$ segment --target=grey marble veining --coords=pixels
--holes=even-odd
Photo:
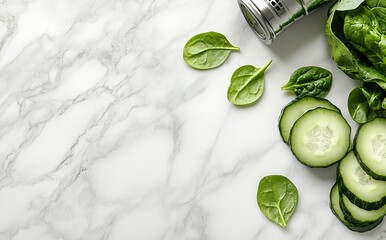
[[[377,240],[386,239],[386,227],[383,223],[371,232],[360,234],[349,231],[334,217],[329,208],[328,195],[335,178],[334,167],[320,170],[306,168],[297,162],[281,139],[277,127],[277,120],[282,107],[293,98],[279,90],[295,69],[304,65],[318,65],[332,70],[336,80],[328,98],[341,108],[345,117],[349,119],[345,103],[348,92],[355,84],[336,68],[329,55],[323,31],[327,6],[311,15],[283,33],[272,46],[268,47],[259,41],[248,28],[234,0],[211,0],[183,1],[171,0],[64,0],[1,0],[0,5],[0,240],[124,240],[197,239],[205,240],[232,239],[248,240],[267,239],[372,239]],[[264,175],[284,174],[298,186],[300,197],[299,206],[285,231],[266,220],[257,207],[256,200],[257,183]],[[224,66],[210,71],[199,71],[189,68],[182,59],[182,49],[186,41],[196,33],[212,30],[224,33],[230,41],[241,48],[241,52],[232,54]],[[270,58],[274,61],[266,75],[266,89],[263,97],[254,107],[237,109],[226,100],[226,93],[230,76],[238,66],[246,64],[261,66]]]

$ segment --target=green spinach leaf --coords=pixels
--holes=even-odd
[[[366,66],[361,64],[359,64],[357,65],[358,69],[358,73],[360,74],[361,78],[364,82],[372,82],[376,83],[382,88],[386,90],[386,76],[382,74],[373,67]]]
[[[366,4],[370,9],[376,18],[378,19],[379,25],[384,35],[385,33],[386,35],[386,1],[374,0],[367,0],[366,3]]]
[[[306,67],[302,67],[296,70],[291,76],[289,80],[281,89],[284,90],[289,90],[294,92],[296,96],[300,97],[307,96],[313,96],[323,98],[328,94],[331,88],[332,84],[332,73],[324,68],[313,66],[308,66]]]
[[[383,34],[386,34],[386,8],[382,8],[378,7],[371,9],[371,10],[375,16],[379,19],[379,24]]]
[[[376,115],[375,111],[370,108],[367,101],[366,97],[364,96],[362,91],[360,87],[357,87],[352,90],[349,95],[348,100],[348,107],[349,113],[353,120],[358,123],[361,124],[371,120],[375,118],[377,116]]]
[[[373,110],[379,110],[382,108],[382,104],[384,99],[386,96],[386,92],[380,86],[375,83],[364,83],[362,87],[360,88],[362,92],[363,95],[367,100],[369,107]]]
[[[328,18],[325,30],[327,41],[330,46],[330,53],[333,59],[337,64],[338,68],[344,72],[350,77],[354,79],[361,79],[357,69],[357,61],[353,54],[345,43],[345,37],[343,31],[343,20],[339,14],[335,11],[336,5],[334,5],[330,14]]]
[[[287,178],[283,176],[279,175],[273,175],[262,178],[259,184],[257,194],[257,202],[260,209],[267,219],[280,226],[284,228],[286,227],[288,221],[294,212],[297,206],[298,202],[298,193],[297,189],[293,183]]]
[[[381,118],[386,118],[386,110],[380,109],[382,110],[375,111],[376,116],[380,117]]]
[[[382,103],[382,109],[386,110],[386,97],[385,97]]]
[[[386,7],[386,2],[382,0],[365,0],[365,4],[371,8],[378,7]]]
[[[378,71],[385,73],[386,71],[386,36],[382,34],[379,25],[377,18],[374,15],[367,7],[361,5],[356,10],[348,11],[345,17],[343,30],[346,37],[349,42],[359,51],[366,56]]]
[[[227,39],[224,35],[216,32],[206,32],[197,35],[193,37],[188,41],[184,47],[183,53],[183,57],[186,63],[190,66],[194,68],[203,70],[215,68],[223,64],[228,57],[231,51],[239,51],[240,49],[232,45]]]
[[[343,1],[339,1],[337,4],[336,10],[339,11],[346,11],[355,9],[361,4],[365,1],[363,0],[341,0]]]
[[[235,105],[240,106],[247,106],[252,104],[256,102],[262,95],[264,91],[264,75],[266,70],[272,62],[271,60],[261,68],[257,68],[250,65],[246,65],[239,68],[233,73],[227,95],[229,101]]]

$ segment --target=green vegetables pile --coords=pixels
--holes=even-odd
[[[337,170],[337,183],[332,189],[330,195],[331,210],[351,230],[361,232],[368,231],[381,223],[386,213],[386,174],[385,163],[386,157],[385,152],[386,146],[385,142],[386,130],[386,0],[338,0],[330,9],[325,31],[333,59],[341,70],[352,79],[361,81],[361,85],[353,89],[348,96],[348,110],[353,120],[361,124],[354,139],[353,151],[349,153],[339,162]]]
[[[360,124],[351,149],[351,128],[337,107],[325,99],[331,88],[333,76],[328,70],[314,66],[301,67],[294,72],[287,83],[280,88],[284,91],[292,91],[296,98],[283,108],[279,121],[279,129],[284,142],[287,143],[297,160],[308,167],[317,168],[328,167],[337,163],[337,174],[336,183],[332,188],[330,194],[330,206],[332,211],[349,229],[359,232],[369,231],[381,223],[386,213],[386,43],[386,0],[338,0],[330,9],[325,31],[333,59],[339,68],[351,78],[361,81],[361,85],[353,89],[348,96],[348,110],[353,120]],[[284,228],[296,209],[298,202],[298,192],[295,186],[287,177],[272,174],[261,179],[257,193],[257,204],[267,219]],[[232,52],[240,51],[239,47],[233,46],[224,35],[216,32],[205,32],[192,37],[184,46],[183,57],[186,63],[193,68],[203,70],[217,68],[224,63]],[[237,106],[250,106],[260,99],[264,91],[264,74],[272,62],[270,59],[263,67],[255,67],[251,65],[242,66],[235,70],[230,79],[227,95],[228,101]]]
[[[353,79],[363,81],[362,85],[352,90],[348,99],[348,108],[351,116],[357,123],[365,123],[377,117],[386,117],[386,1],[382,0],[339,0],[331,7],[325,30],[328,42],[330,46],[332,58],[337,63],[337,67]]]

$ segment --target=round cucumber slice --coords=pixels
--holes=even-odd
[[[338,166],[337,171],[337,180],[340,189],[343,194],[353,203],[359,207],[363,209],[370,210],[375,210],[383,207],[386,203],[386,181],[375,180],[364,171],[358,161],[352,150],[341,160]]]
[[[317,108],[307,112],[298,119],[292,128],[289,141],[292,152],[300,162],[310,167],[327,167],[337,162],[345,156],[350,146],[350,140],[351,128],[347,122],[340,113],[333,110],[322,108]]]
[[[368,174],[373,178],[379,180],[386,180],[386,118],[377,118],[360,126],[357,131],[356,135],[354,139],[354,150],[357,157],[361,165],[366,172]]]

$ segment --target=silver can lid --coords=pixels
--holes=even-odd
[[[252,29],[255,33],[263,42],[267,44],[271,44],[273,40],[282,30],[307,13],[302,5],[296,0],[238,0],[239,6],[245,18]]]

